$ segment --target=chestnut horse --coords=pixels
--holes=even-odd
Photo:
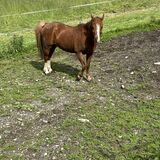
[[[39,50],[41,56],[44,60],[44,66],[43,70],[45,74],[48,74],[52,72],[51,63],[50,59],[56,47],[58,47],[63,50],[68,52],[75,53],[76,53],[77,57],[82,65],[82,69],[79,73],[76,80],[80,80],[83,76],[85,70],[86,72],[86,78],[89,82],[92,79],[89,72],[90,65],[91,59],[97,44],[100,40],[100,36],[102,32],[103,25],[104,13],[102,17],[95,17],[91,16],[91,20],[88,22],[84,24],[80,24],[76,26],[69,26],[62,23],[55,22],[51,23],[46,23],[42,22],[38,24],[35,30],[36,37],[37,41],[37,46]],[[83,55],[86,55],[86,60],[84,60]]]

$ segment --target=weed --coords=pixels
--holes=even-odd
[[[18,53],[23,51],[23,36],[19,36],[15,35],[11,38],[9,46],[7,47],[9,47],[8,52],[9,54],[13,54]]]
[[[9,39],[9,43],[8,41],[4,46],[3,44],[3,47],[0,52],[0,58],[11,58],[17,56],[18,56],[24,51],[23,40],[24,42],[23,37],[23,36],[14,35]]]

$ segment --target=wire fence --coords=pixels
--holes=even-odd
[[[61,9],[62,8],[55,8],[55,9],[39,10],[35,11],[27,12],[12,14],[4,15],[0,16],[0,18],[12,17],[21,16],[28,15],[32,15],[40,13],[50,12],[54,11],[58,10],[57,11]],[[71,6],[65,9],[72,9],[81,8],[97,5],[99,5],[112,2],[117,0],[106,0],[108,1],[103,1],[91,3],[76,5],[75,6]],[[0,36],[12,36],[12,35],[20,33],[33,32],[34,29],[32,28],[29,28],[21,30],[11,32],[1,33],[0,32]]]
[[[56,10],[60,10],[60,8],[55,8],[57,9],[41,10],[29,12],[27,12],[16,14],[8,15],[4,15],[0,16],[0,18],[5,17],[20,16],[26,15],[30,15],[39,13],[50,12]],[[77,5],[68,7],[68,9],[77,8],[81,8],[91,6],[103,4],[108,3],[115,1],[117,0],[111,0],[109,1],[103,1],[92,3]],[[0,33],[0,36],[11,36],[15,34],[21,34],[31,32],[35,31],[34,30],[34,28],[27,28],[25,29],[20,30],[16,31],[3,33]],[[141,9],[139,10],[131,11],[125,12],[125,13],[126,14],[132,12],[136,12],[148,10],[148,9]],[[113,14],[107,14],[107,16],[116,15],[116,13],[111,13]],[[152,8],[149,8],[149,10],[156,9],[155,7],[150,7]],[[120,14],[119,12],[120,15],[123,14],[125,14],[123,13]]]
[[[58,10],[57,11],[61,9],[62,8],[56,8],[54,9],[40,10],[28,12],[18,13],[15,14],[1,15],[0,18],[14,17],[19,16],[32,15],[40,13],[50,12],[54,11]],[[81,8],[97,5],[99,5],[112,2],[116,0],[106,0],[108,1],[103,1],[91,3],[77,5],[71,6],[65,9],[72,9]],[[11,32],[1,33],[0,32],[0,36],[10,36],[14,34],[29,32],[33,32],[34,29],[30,28],[25,29]]]
[[[20,13],[12,14],[4,15],[0,16],[0,18],[6,17],[21,16],[26,15],[30,15],[40,13],[49,12],[57,10],[61,9],[60,8],[56,8],[54,9],[40,10],[28,12]],[[80,8],[85,7],[96,5],[104,4],[107,3],[112,2],[117,0],[112,0],[110,1],[103,1],[91,3],[78,5],[68,7],[68,9]]]

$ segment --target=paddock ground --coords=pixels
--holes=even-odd
[[[91,66],[91,72],[94,78],[90,83],[84,80],[77,82],[75,78],[80,66],[74,55],[63,52],[55,54],[52,60],[52,67],[54,72],[47,76],[42,73],[43,63],[39,59],[36,52],[21,59],[1,60],[0,67],[1,67],[0,74],[0,96],[1,106],[0,111],[1,115],[0,120],[0,140],[1,146],[0,159],[37,159],[42,160],[46,159],[69,160],[104,160],[141,159],[145,160],[152,159],[156,160],[160,159],[160,69],[160,65],[153,64],[160,61],[160,30],[148,32],[132,33],[126,36],[119,37],[99,44],[95,53]]]

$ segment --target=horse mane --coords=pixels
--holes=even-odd
[[[90,34],[88,35],[93,35],[94,36],[93,32],[92,31],[92,20],[89,21],[85,23],[81,23],[76,26],[76,27],[80,28],[84,28],[87,32],[88,33]]]
[[[94,41],[94,36],[92,24],[92,20],[88,21],[88,22],[84,24],[85,30],[86,28],[87,34],[90,42],[90,44],[93,39]]]
[[[84,26],[88,28],[91,28],[92,24],[92,20],[89,21],[85,23],[81,23],[77,25],[79,26]]]

